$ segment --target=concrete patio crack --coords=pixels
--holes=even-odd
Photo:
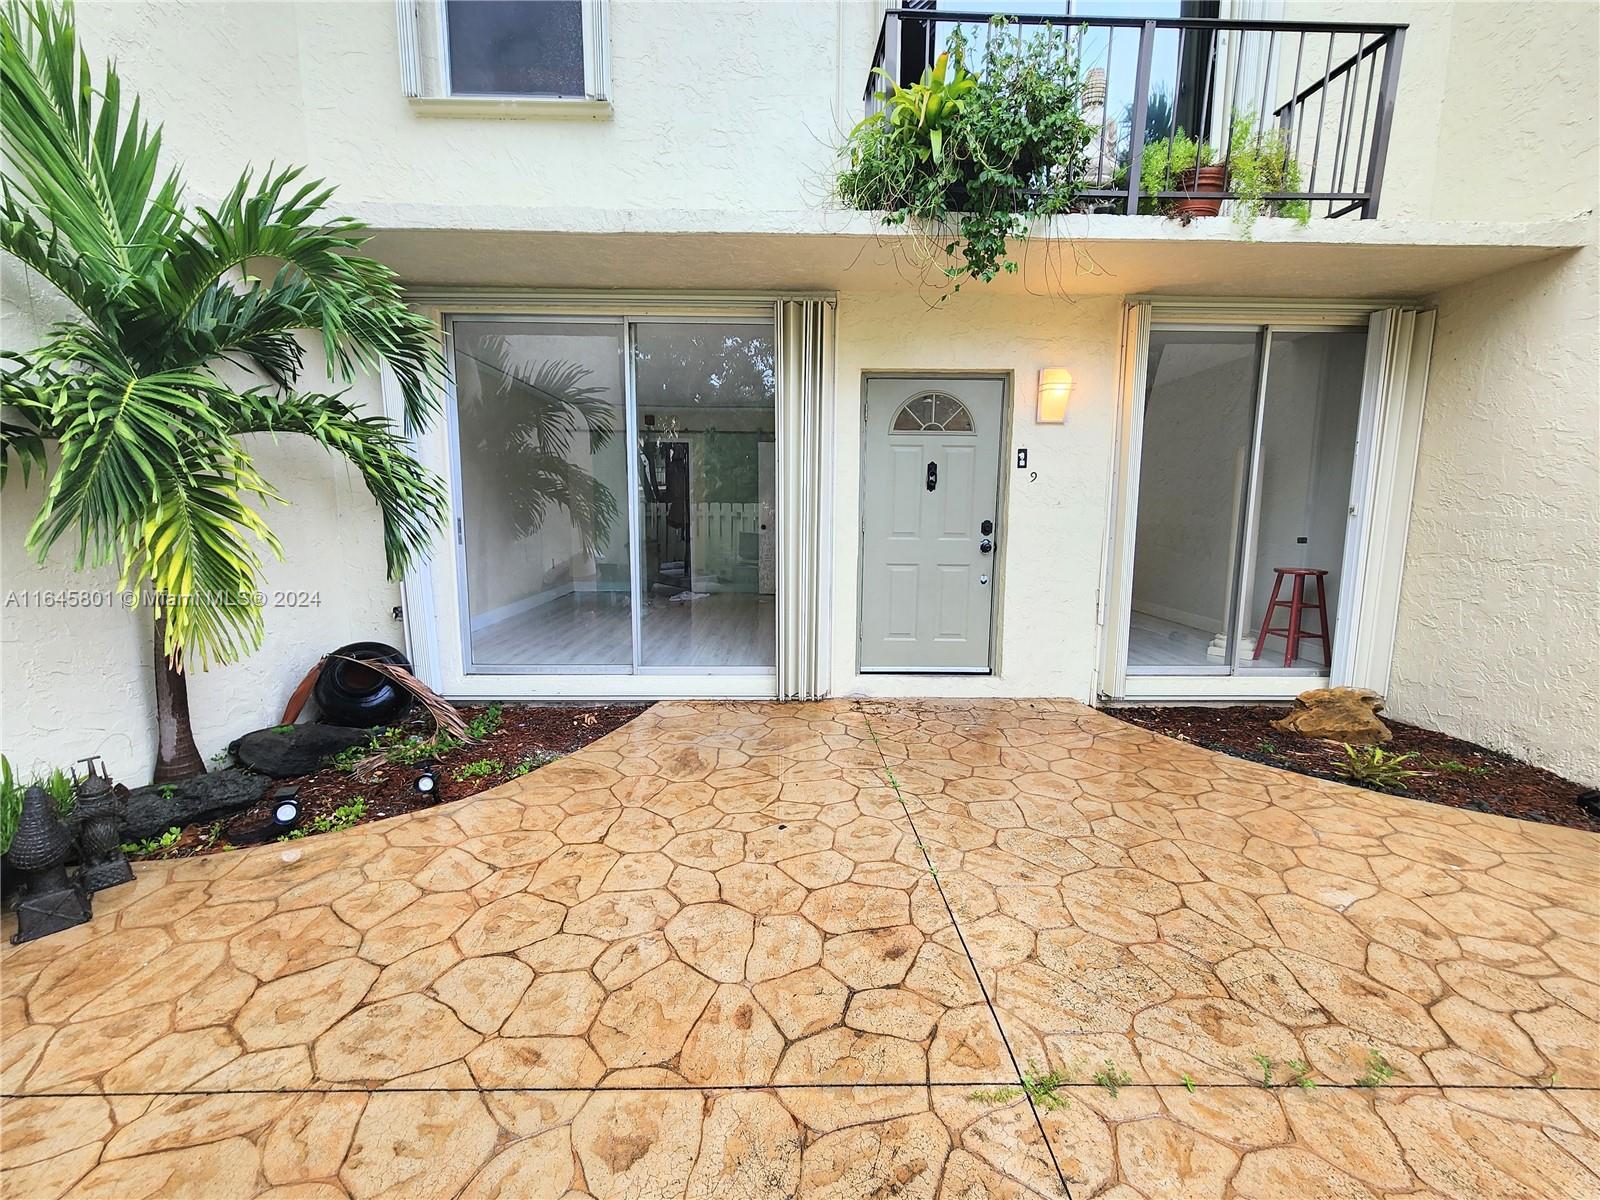
[[[1016,1076],[1015,1082],[1008,1081],[1006,1085],[1021,1088],[1028,1104],[1047,1154],[1067,1200],[1072,1200],[1072,1192],[1060,1165],[1039,1111],[1027,1086],[1027,1081],[968,943],[913,816],[866,711],[856,706],[882,764],[887,782],[894,792],[958,939],[981,995],[999,1034]]]

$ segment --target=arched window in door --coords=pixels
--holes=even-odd
[[[939,392],[928,392],[913,398],[905,403],[896,414],[891,427],[894,432],[949,432],[972,433],[974,428],[970,414],[962,403],[950,395]]]

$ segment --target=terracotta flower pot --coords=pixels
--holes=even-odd
[[[1192,193],[1187,197],[1173,201],[1173,214],[1186,219],[1194,217],[1213,217],[1219,215],[1222,203],[1221,193],[1226,190],[1227,168],[1221,165],[1208,165],[1182,171],[1175,176],[1174,190]],[[1208,193],[1217,193],[1214,199]]]

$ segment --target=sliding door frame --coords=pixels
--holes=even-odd
[[[1389,501],[1409,500],[1409,487],[1386,487],[1380,501],[1375,482],[1383,471],[1407,479],[1414,474],[1427,347],[1414,348],[1409,339],[1398,352],[1413,362],[1410,384],[1391,337],[1399,309],[1384,302],[1233,301],[1132,297],[1128,306],[1105,565],[1103,570],[1098,693],[1112,700],[1285,700],[1318,683],[1386,688],[1389,650],[1373,647],[1369,626],[1392,641],[1393,608],[1398,602],[1398,572],[1391,572],[1382,590],[1367,584],[1362,564],[1393,559],[1392,538],[1404,536],[1404,515],[1396,516]],[[1326,678],[1297,670],[1265,668],[1163,675],[1130,673],[1127,662],[1150,335],[1153,329],[1265,330],[1260,346],[1244,541],[1235,570],[1232,644],[1237,645],[1246,618],[1240,582],[1254,537],[1260,433],[1272,332],[1312,332],[1345,329],[1365,329],[1368,337],[1352,474],[1350,519],[1346,531],[1331,667]],[[1414,410],[1411,420],[1391,419],[1388,434],[1379,428],[1384,412]]]
[[[705,667],[650,668],[642,665],[642,517],[639,500],[638,411],[632,348],[634,323],[759,322],[771,328],[777,353],[781,301],[797,297],[733,293],[674,295],[611,292],[497,293],[455,289],[408,297],[440,329],[447,368],[440,417],[411,445],[423,463],[444,477],[451,502],[450,520],[435,538],[432,556],[410,569],[402,583],[407,648],[419,677],[446,696],[461,699],[530,698],[598,700],[681,698],[772,699],[777,693],[777,668]],[[468,614],[456,387],[453,375],[453,323],[468,320],[581,322],[620,327],[627,455],[632,664],[595,667],[497,667],[488,672],[472,669]],[[383,373],[384,410],[397,419],[403,408],[393,376]],[[777,459],[785,456],[781,385],[774,397],[774,436]],[[781,629],[787,599],[781,578],[775,599],[775,627]],[[780,506],[776,516],[780,529],[787,516]]]

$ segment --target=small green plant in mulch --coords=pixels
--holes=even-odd
[[[316,817],[278,838],[280,842],[299,839],[311,835],[347,829],[360,822],[366,816],[366,800],[358,796],[327,814]]]
[[[1382,1053],[1375,1049],[1368,1049],[1364,1073],[1355,1080],[1356,1086],[1374,1089],[1383,1085],[1393,1078],[1395,1072]]]
[[[1274,1061],[1267,1055],[1259,1053],[1253,1056],[1253,1060],[1261,1070],[1260,1086],[1269,1087],[1273,1086]]]
[[[503,706],[499,703],[492,703],[479,714],[467,722],[467,729],[470,737],[474,740],[481,740],[498,731],[502,723],[503,715]]]
[[[1286,1085],[1298,1087],[1305,1091],[1312,1091],[1318,1086],[1310,1077],[1312,1071],[1308,1064],[1300,1060],[1289,1060],[1286,1066],[1290,1073]]]
[[[162,834],[148,838],[122,843],[121,850],[126,854],[131,856],[146,857],[158,855],[172,848],[181,839],[182,831],[179,827],[171,827]]]
[[[1025,1094],[1036,1105],[1048,1111],[1052,1111],[1065,1107],[1068,1099],[1059,1091],[1071,1081],[1065,1074],[1059,1071],[1042,1072],[1035,1068],[1023,1074],[1022,1086],[1011,1086],[974,1091],[969,1098],[980,1103],[1006,1104]]]
[[[1379,745],[1356,747],[1344,743],[1345,757],[1336,763],[1335,771],[1362,785],[1394,790],[1404,790],[1411,779],[1421,776],[1424,772],[1404,767],[1405,763],[1417,757],[1415,752],[1400,754],[1385,752]]]
[[[453,773],[453,778],[458,782],[484,778],[504,770],[504,763],[498,759],[486,758],[472,761],[457,768]]]
[[[553,753],[545,752],[538,752],[517,762],[510,767],[507,772],[508,777],[513,778],[523,776],[535,769],[555,761],[560,756]]]
[[[1279,751],[1277,744],[1269,739],[1261,739],[1257,744],[1258,751],[1267,755],[1276,755]]]
[[[1104,1087],[1113,1098],[1117,1096],[1121,1088],[1131,1083],[1131,1076],[1125,1071],[1119,1068],[1111,1059],[1107,1059],[1100,1070],[1093,1074],[1093,1081]]]
[[[354,771],[375,759],[395,765],[412,766],[438,760],[458,749],[463,743],[451,734],[441,731],[430,737],[398,728],[389,728],[374,732],[366,744],[352,746],[328,758],[329,765],[347,772]]]
[[[163,784],[158,787],[158,793],[161,799],[168,801],[172,800],[176,796],[177,792],[176,786],[172,784]]]
[[[1427,765],[1436,770],[1454,773],[1476,774],[1480,775],[1489,773],[1490,768],[1482,765],[1472,765],[1457,759],[1445,759],[1441,760],[1427,760]]]

